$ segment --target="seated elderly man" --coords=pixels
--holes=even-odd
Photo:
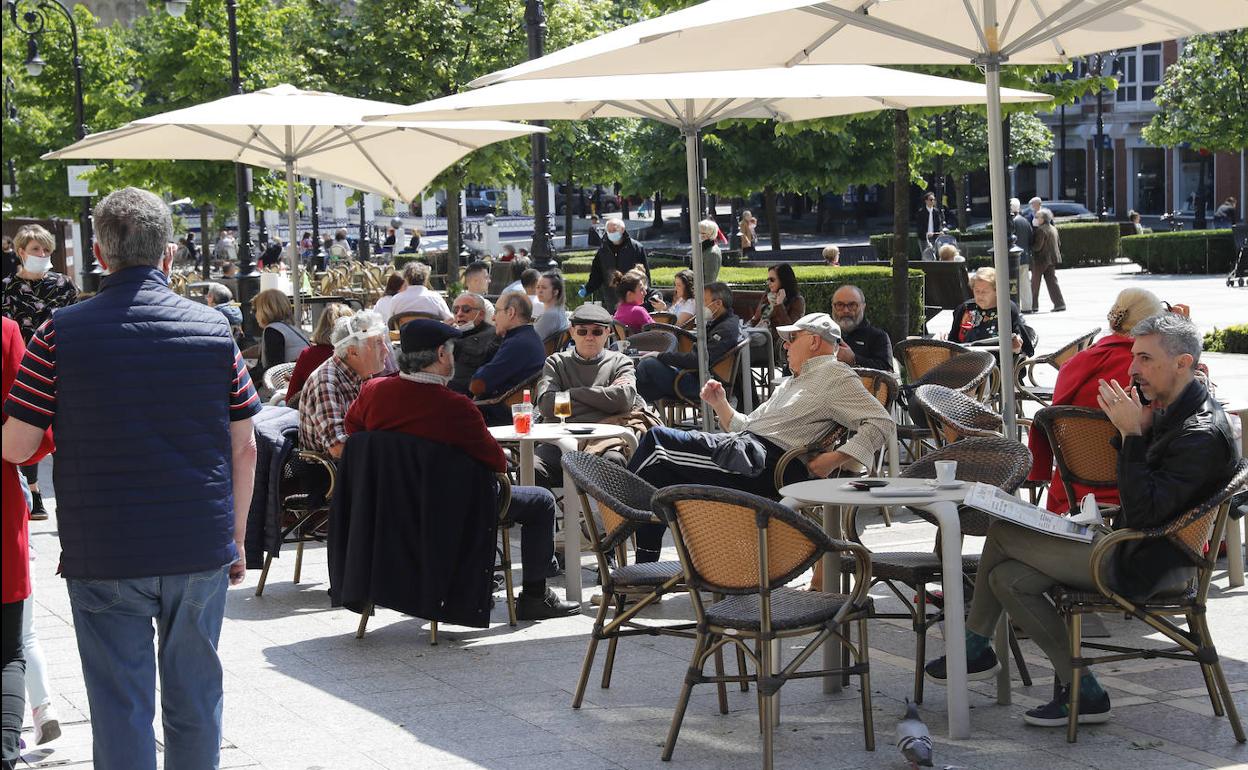
[[[716,282],[704,286],[704,305],[711,318],[705,325],[707,340],[706,345],[708,360],[712,364],[734,348],[740,340],[742,331],[741,320],[732,310],[733,298],[731,290],[726,283]],[[645,400],[650,402],[675,395],[676,377],[681,370],[697,370],[698,364],[696,348],[688,352],[645,353],[637,367],[638,391]],[[698,393],[698,378],[685,376],[681,381],[682,395],[690,399],[696,398]]]
[[[330,337],[335,353],[311,373],[302,389],[299,401],[299,442],[302,449],[324,453],[336,459],[340,457],[347,435],[343,422],[347,410],[358,396],[365,380],[383,371],[389,353],[386,327],[379,314],[365,310],[337,320]]]
[[[467,395],[469,391],[469,384],[473,374],[493,357],[501,342],[495,332],[495,328],[487,319],[487,301],[479,294],[467,291],[456,297],[452,306],[456,327],[462,334],[455,346],[455,370],[448,387],[455,392]]]
[[[533,327],[532,307],[526,295],[518,292],[509,292],[500,296],[495,315],[495,334],[501,338],[501,343],[492,358],[474,372],[469,384],[469,391],[474,396],[487,399],[501,395],[536,376],[541,370],[546,357],[544,344]],[[509,409],[502,405],[482,406],[483,413],[489,425],[507,424],[511,418]]]
[[[454,367],[453,349],[461,335],[456,329],[432,320],[416,319],[404,325],[400,333],[399,376],[375,379],[367,384],[346,414],[346,432],[377,431],[400,432],[456,447],[497,473],[505,472],[507,467],[503,451],[487,430],[484,420],[469,399],[446,388]],[[554,555],[555,500],[550,491],[536,487],[512,486],[509,516],[521,527],[522,590],[517,599],[517,618],[524,620],[537,620],[578,614],[580,604],[561,600],[544,583]]]
[[[1230,424],[1220,405],[1194,373],[1203,342],[1197,327],[1185,317],[1169,312],[1148,317],[1134,326],[1130,378],[1148,400],[1141,399],[1132,386],[1100,380],[1098,404],[1119,431],[1117,472],[1121,510],[1114,527],[1135,529],[1160,528],[1218,491],[1230,478],[1238,458]],[[1049,659],[1062,686],[1051,703],[1026,711],[1023,718],[1027,724],[1048,727],[1066,726],[1072,670],[1066,626],[1045,593],[1058,584],[1081,590],[1095,590],[1089,562],[1093,544],[1057,538],[1009,523],[993,522],[984,546],[966,627],[967,666],[969,679],[991,678],[999,665],[989,641],[1003,610],[1039,645]],[[1109,585],[1128,598],[1142,599],[1184,589],[1194,573],[1191,562],[1165,538],[1131,543],[1116,550]],[[1079,723],[1101,723],[1110,719],[1110,697],[1087,668],[1079,682]],[[947,676],[944,657],[926,665],[926,677],[943,684]]]
[[[897,426],[878,400],[868,392],[852,369],[836,357],[841,340],[839,326],[826,313],[812,313],[776,330],[784,342],[792,375],[780,380],[771,397],[747,416],[731,408],[721,383],[711,380],[702,388],[701,397],[714,411],[724,433],[687,432],[668,428],[654,428],[644,436],[628,467],[656,487],[690,483],[727,487],[767,496],[774,495],[773,475],[778,460],[787,450],[813,443],[836,425],[847,427],[853,434],[838,449],[817,455],[806,464],[810,474],[824,478],[837,469],[868,465]],[[656,526],[637,533],[638,561],[656,561],[663,530]]]
[[[444,298],[439,293],[428,288],[428,280],[431,273],[431,267],[425,263],[413,260],[407,263],[402,270],[407,287],[395,295],[390,307],[390,317],[404,313],[419,312],[448,323],[452,321],[452,316]]]
[[[212,282],[205,289],[204,296],[205,304],[218,310],[227,320],[232,328],[241,326],[243,322],[241,309],[237,304],[233,304],[233,296],[229,288],[220,283]]]
[[[571,407],[570,422],[624,424],[633,411],[645,409],[645,403],[637,393],[634,363],[628,356],[606,348],[607,334],[613,316],[600,306],[587,304],[577,308],[569,320],[575,348],[548,356],[534,395],[535,407],[540,413],[542,422],[555,422],[554,404],[557,391],[569,392]],[[539,486],[553,487],[562,485],[561,450],[555,445],[543,442],[535,448],[535,472]],[[608,450],[603,456],[622,465],[626,458],[617,450]]]

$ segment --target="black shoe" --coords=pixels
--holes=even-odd
[[[1023,718],[1025,723],[1036,726],[1047,727],[1063,727],[1067,725],[1069,713],[1068,708],[1070,693],[1068,686],[1062,686],[1054,700],[1044,705],[1025,712]],[[1080,724],[1100,724],[1108,721],[1111,715],[1111,705],[1108,693],[1102,691],[1099,696],[1090,697],[1081,691],[1077,721]]]
[[[44,505],[42,499],[41,494],[37,492],[32,492],[32,504],[29,513],[29,520],[36,521],[46,521],[49,517],[48,513]]]
[[[551,588],[547,588],[542,596],[523,591],[516,599],[516,613],[519,620],[533,621],[553,618],[573,616],[580,613],[580,604],[575,602],[560,600]]]
[[[998,658],[992,648],[988,647],[979,656],[967,660],[968,680],[973,681],[991,679],[999,670]],[[924,668],[927,680],[944,685],[947,679],[946,658],[942,657],[927,663]]]
[[[1066,308],[1065,304],[1060,306],[1056,306],[1052,308],[1051,312],[1065,312]]]

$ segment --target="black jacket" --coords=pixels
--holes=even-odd
[[[298,411],[287,407],[265,406],[253,419],[253,429],[256,437],[257,451],[252,501],[248,514],[244,545],[247,565],[251,569],[260,569],[263,565],[265,552],[278,558],[282,540],[282,514],[281,485],[283,468],[298,440]]]
[[[466,332],[454,343],[454,373],[447,387],[458,393],[468,394],[468,387],[473,374],[493,357],[501,343],[492,324],[484,323],[474,329]]]
[[[1016,238],[1016,245],[1023,250],[1019,260],[1021,265],[1029,265],[1031,258],[1031,249],[1034,231],[1032,224],[1028,219],[1020,214],[1012,215],[1011,224],[1012,231]]]
[[[871,325],[864,319],[854,331],[843,335],[843,339],[855,353],[854,367],[865,367],[890,372],[894,369],[890,338],[885,331]]]
[[[1147,529],[1160,527],[1209,498],[1231,478],[1238,455],[1230,425],[1223,410],[1201,382],[1193,381],[1164,413],[1155,416],[1153,426],[1141,436],[1115,437],[1112,441],[1119,450],[1117,470],[1122,513],[1115,522],[1117,528]],[[1114,587],[1129,597],[1143,599],[1162,591],[1184,586],[1193,566],[1188,557],[1166,538],[1129,542],[1120,547],[1114,565]]]
[[[710,322],[707,326],[707,359],[709,365],[713,365],[740,342],[742,331],[740,318],[730,310]],[[658,357],[663,364],[680,369],[694,370],[698,368],[697,350],[696,346],[688,352],[674,352],[661,353]]]
[[[345,444],[329,521],[329,565],[331,603],[360,613],[370,603],[422,618],[484,629],[489,624],[497,519],[497,485],[493,472],[457,448],[402,433],[366,432],[353,434]]]
[[[928,223],[929,217],[927,207],[923,206],[916,213],[914,217],[914,223],[916,235],[919,241],[920,249],[925,248],[927,241]],[[944,216],[941,209],[938,205],[935,209],[935,231],[938,235],[944,226]]]
[[[643,265],[648,279],[649,269],[646,250],[626,233],[618,245],[612,243],[605,236],[593,260],[589,277],[584,287],[587,295],[599,292],[604,308],[613,313],[619,300],[614,288],[610,287],[610,280],[614,272],[626,273],[638,264]]]
[[[953,311],[953,323],[948,340],[965,344],[998,336],[998,320],[996,307],[986,310],[980,309],[973,298],[966,301]],[[1011,333],[1019,335],[1022,341],[1022,352],[1028,357],[1034,356],[1034,343],[1031,331],[1027,328],[1017,305],[1011,300]],[[969,328],[963,329],[963,323],[969,324]]]

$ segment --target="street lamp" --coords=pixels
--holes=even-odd
[[[16,126],[19,122],[18,112],[15,99],[15,84],[11,77],[6,76],[4,83],[4,94],[6,105],[6,119]],[[8,196],[16,195],[16,164],[11,154],[6,163],[9,181],[9,187]]]
[[[40,54],[38,40],[45,28],[50,14],[59,13],[69,23],[74,82],[75,138],[81,140],[88,134],[84,119],[83,66],[79,50],[79,34],[72,12],[57,0],[39,0],[27,3],[27,8],[19,14],[19,0],[5,0],[13,24],[18,30],[27,35],[27,56],[25,62],[26,70],[31,77],[39,77],[47,65]],[[83,248],[83,289],[96,292],[102,271],[95,261],[92,246],[91,206],[89,197],[83,197],[80,212],[80,226]]]
[[[1098,84],[1097,91],[1096,118],[1096,136],[1094,152],[1094,176],[1096,187],[1094,198],[1098,220],[1106,221],[1108,214],[1105,196],[1105,172],[1103,158],[1104,133],[1103,116],[1103,101],[1104,89],[1103,84]],[[1113,60],[1117,58],[1117,51],[1110,51],[1106,53],[1088,55],[1088,67],[1097,79],[1102,78],[1106,59]],[[1111,73],[1116,72],[1116,62],[1111,68]]]
[[[248,189],[247,167],[240,163],[234,163],[235,176],[238,234],[236,240],[239,266],[238,277],[238,298],[244,314],[244,330],[254,336],[260,332],[255,320],[251,300],[259,292],[260,276],[253,263],[250,237],[251,225],[248,206]],[[231,95],[243,94],[240,74],[237,15],[237,0],[225,0],[231,74]],[[189,0],[165,0],[165,11],[172,17],[181,18],[189,7]],[[201,235],[207,248],[207,233]]]
[[[549,203],[549,189],[550,177],[547,171],[547,140],[544,132],[531,134],[531,164],[534,205],[534,228],[530,256],[536,264],[545,264],[553,260],[552,238],[553,232]],[[526,0],[525,18],[529,60],[543,57],[546,26],[543,0]],[[534,125],[545,125],[535,121]]]

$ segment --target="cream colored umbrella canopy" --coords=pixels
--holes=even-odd
[[[686,139],[688,199],[697,200],[696,139],[699,130],[722,120],[750,118],[795,121],[889,109],[984,104],[987,98],[983,84],[864,65],[809,65],[800,67],[663,74],[644,74],[512,80],[425,102],[368,120],[494,119],[577,120],[592,118],[648,118],[678,127]],[[695,304],[702,306],[704,281],[697,218],[690,217]],[[708,366],[702,312],[695,312],[700,383],[707,382]],[[1046,94],[1004,88],[1002,98],[1009,102],[1043,102],[1052,99]]]
[[[400,105],[299,89],[285,84],[140,119],[117,129],[92,134],[65,148],[44,155],[44,159],[126,159],[221,160],[286,171],[290,266],[293,278],[296,318],[300,310],[300,281],[296,233],[295,179],[298,174],[332,180],[357,189],[410,202],[444,169],[479,147],[545,130],[541,127],[492,121],[365,123],[362,116],[398,109]]]

